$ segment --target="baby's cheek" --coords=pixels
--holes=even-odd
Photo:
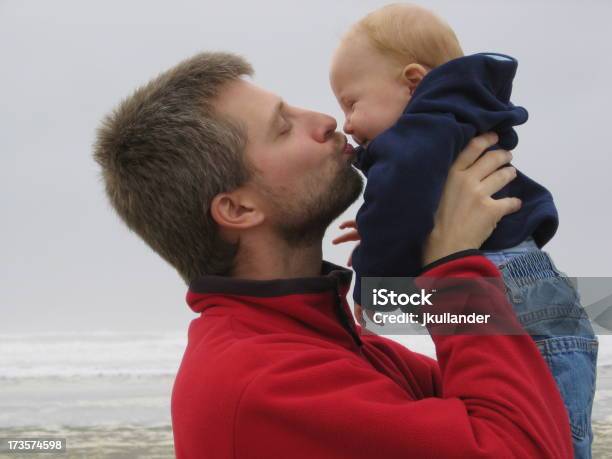
[[[389,121],[390,117],[386,110],[380,108],[377,110],[373,110],[369,113],[368,118],[364,125],[367,126],[365,136],[366,137],[371,140],[372,139],[380,134],[390,126]]]
[[[372,131],[376,129],[377,121],[376,114],[366,109],[354,114],[352,118],[352,125],[355,132],[357,136],[370,138]]]
[[[403,108],[398,105],[395,106],[391,105],[386,108],[384,114],[379,118],[381,119],[380,128],[380,133],[392,127],[397,121],[403,112]]]

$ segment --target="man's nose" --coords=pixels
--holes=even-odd
[[[330,139],[334,134],[337,128],[337,124],[336,120],[332,117],[321,113],[314,113],[314,137],[316,141],[323,143]]]

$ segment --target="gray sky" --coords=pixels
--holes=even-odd
[[[328,61],[340,35],[353,21],[386,2],[372,1],[172,1],[0,1],[0,188],[1,236],[0,295],[0,332],[59,330],[184,330],[194,315],[184,302],[186,288],[176,273],[121,223],[108,206],[91,152],[95,129],[102,116],[139,85],[180,60],[202,50],[227,50],[242,54],[254,64],[257,83],[280,94],[290,103],[325,112],[343,122],[327,82]],[[610,196],[611,147],[608,139],[612,99],[609,88],[612,3],[605,1],[448,1],[419,2],[437,11],[455,28],[465,52],[496,51],[516,56],[520,63],[512,100],[530,110],[530,122],[519,128],[520,142],[513,164],[551,190],[560,211],[560,230],[546,247],[560,269],[572,275],[612,276],[612,258]],[[338,233],[334,227],[327,233],[324,250],[329,260],[344,264],[351,247],[332,248],[329,242]],[[353,217],[359,202],[345,214]]]

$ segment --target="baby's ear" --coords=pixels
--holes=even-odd
[[[427,73],[427,69],[423,66],[416,63],[412,63],[405,66],[402,71],[401,78],[403,83],[409,86],[412,93],[425,76]]]

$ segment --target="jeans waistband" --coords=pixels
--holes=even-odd
[[[505,277],[511,278],[519,287],[533,282],[539,279],[543,279],[560,276],[560,274],[554,265],[551,258],[547,253],[540,250],[533,250],[515,257],[506,263],[500,268]]]
[[[535,241],[531,236],[524,241],[515,246],[508,249],[503,250],[499,251],[503,253],[506,252],[514,252],[532,250],[538,250],[538,247]]]

